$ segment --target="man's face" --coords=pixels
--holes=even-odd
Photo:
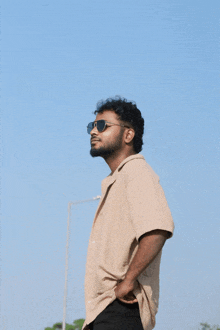
[[[114,125],[108,123],[106,128],[103,132],[99,132],[95,126],[90,133],[91,137],[91,147],[90,154],[92,157],[96,157],[100,156],[105,158],[114,154],[122,148],[122,139],[124,131],[124,128],[120,126]],[[95,121],[101,120],[105,120],[110,123],[121,124],[118,119],[117,114],[113,111],[109,110],[105,110],[103,113],[97,114]]]

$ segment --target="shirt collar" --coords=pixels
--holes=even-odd
[[[124,165],[128,162],[134,159],[144,159],[144,156],[140,154],[134,154],[136,155],[132,155],[124,159],[119,165],[112,175],[110,173],[102,182],[102,194],[105,190],[106,192],[107,187],[113,183],[116,179],[118,175],[119,172]]]
[[[118,173],[125,164],[130,161],[134,159],[144,159],[144,156],[140,154],[134,154],[136,155],[132,155],[123,160],[120,164],[116,170],[113,174],[114,175],[116,171]]]

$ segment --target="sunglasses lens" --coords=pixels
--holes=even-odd
[[[97,128],[99,132],[102,132],[104,130],[105,126],[105,120],[101,120],[97,121]]]
[[[94,127],[94,122],[92,122],[88,124],[87,129],[87,133],[90,134],[90,133]]]
[[[101,132],[104,130],[105,126],[105,120],[100,120],[96,122],[96,126],[98,131]],[[87,129],[87,133],[90,134],[90,133],[93,129],[95,125],[94,122],[92,122],[88,124]]]

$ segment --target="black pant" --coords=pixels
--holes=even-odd
[[[133,304],[128,304],[124,303],[117,299],[116,299],[102,311],[90,325],[89,325],[91,330],[143,330],[143,327],[141,321],[139,310],[138,302]]]

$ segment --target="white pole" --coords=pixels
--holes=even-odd
[[[73,205],[88,202],[93,201],[101,198],[101,196],[97,196],[91,199],[79,201],[71,202],[68,203],[68,210],[67,229],[67,233],[66,250],[66,254],[65,273],[65,284],[64,293],[63,312],[63,319],[62,330],[64,330],[66,329],[65,325],[66,315],[66,308],[67,290],[67,286],[68,270],[69,248],[69,228],[70,224],[71,206]]]

